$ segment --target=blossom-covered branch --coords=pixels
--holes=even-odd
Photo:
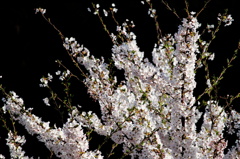
[[[103,57],[99,59],[93,56],[87,48],[80,44],[72,37],[63,39],[63,45],[70,55],[80,65],[84,66],[87,71],[84,82],[88,89],[89,95],[99,103],[101,114],[101,119],[92,111],[86,112],[81,110],[81,108],[73,106],[68,115],[68,119],[62,127],[58,127],[50,128],[49,122],[45,122],[31,112],[32,108],[25,109],[23,100],[17,96],[15,92],[10,92],[9,96],[3,99],[4,105],[2,108],[5,113],[9,112],[10,116],[24,126],[30,135],[38,135],[38,140],[44,143],[48,149],[54,152],[57,157],[66,158],[103,158],[102,153],[97,149],[93,151],[89,150],[89,141],[86,134],[83,130],[85,128],[93,130],[98,134],[110,138],[114,143],[123,145],[123,157],[128,155],[134,158],[149,158],[153,159],[166,158],[223,158],[230,159],[239,158],[240,136],[240,131],[239,127],[240,115],[235,110],[231,110],[226,111],[217,101],[210,99],[204,104],[204,111],[197,110],[197,102],[193,92],[196,87],[195,74],[196,66],[199,59],[199,55],[206,55],[205,50],[199,48],[205,42],[200,42],[201,36],[198,31],[201,25],[198,21],[194,12],[189,12],[189,17],[183,18],[182,23],[175,34],[169,34],[159,39],[158,45],[156,44],[152,52],[152,62],[147,58],[144,57],[144,53],[138,47],[135,34],[127,29],[126,22],[121,26],[117,26],[117,35],[110,33],[113,41],[112,54],[112,59],[116,68],[124,71],[124,80],[119,82],[115,75],[112,79],[109,65],[105,61]],[[224,129],[228,133],[237,135],[236,143],[225,154],[224,152],[228,145],[228,141],[224,136]],[[49,87],[48,83],[52,81],[53,76],[49,73],[47,78],[41,78],[41,87]],[[231,15],[217,18],[228,26],[233,22]],[[23,149],[12,147],[9,141],[15,136],[10,132],[8,142],[12,154]],[[59,80],[63,81],[72,73],[68,70]],[[17,140],[21,145],[25,142],[24,137],[17,136]],[[35,11],[40,12],[44,17],[47,10],[40,8]],[[198,132],[197,130],[197,124],[201,117],[203,121]],[[94,14],[99,14],[100,5],[96,5]],[[44,103],[50,107],[49,98],[44,98]],[[213,86],[207,81],[209,89]],[[118,38],[122,39],[122,43],[119,43]],[[19,153],[22,157],[25,153]],[[108,12],[104,10],[105,16]],[[152,12],[150,16],[155,16]],[[210,60],[214,59],[209,57]]]

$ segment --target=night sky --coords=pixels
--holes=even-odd
[[[92,8],[91,2],[100,4],[100,9],[108,9],[114,2],[118,10],[116,17],[120,24],[126,19],[133,20],[136,26],[132,31],[137,35],[137,41],[141,51],[144,51],[146,57],[151,57],[151,52],[154,45],[157,41],[154,20],[147,14],[149,6],[140,4],[140,0],[108,0],[107,2],[103,0],[78,0],[77,2],[63,1],[54,2],[38,0],[33,0],[30,2],[20,1],[12,2],[8,1],[0,6],[0,15],[1,21],[0,30],[1,34],[0,69],[0,73],[3,77],[0,81],[8,91],[13,90],[25,100],[26,107],[35,107],[33,112],[47,120],[58,123],[58,115],[52,115],[57,112],[51,110],[43,104],[42,99],[49,95],[47,89],[38,87],[40,83],[39,79],[49,73],[53,74],[59,69],[63,70],[54,61],[57,59],[61,60],[65,65],[74,70],[74,67],[62,45],[62,41],[57,31],[44,20],[40,14],[35,14],[35,8],[41,7],[47,9],[46,17],[50,18],[53,24],[63,33],[65,37],[75,37],[79,43],[87,47],[94,56],[99,57],[103,56],[107,59],[111,57],[111,51],[112,43],[96,15],[87,11],[87,7]],[[211,74],[219,75],[224,65],[226,67],[226,59],[230,58],[236,48],[239,39],[240,17],[240,6],[237,4],[238,0],[212,0],[206,9],[199,16],[199,21],[204,26],[207,24],[217,24],[217,13],[223,13],[228,7],[228,13],[233,15],[234,21],[232,25],[228,27],[221,27],[220,30],[209,51],[215,52],[216,59],[209,63]],[[180,22],[172,12],[167,10],[159,0],[153,0],[153,8],[157,9],[158,18],[160,26],[164,35],[170,33],[175,33]],[[219,92],[220,95],[229,94],[235,94],[240,92],[240,87],[238,75],[240,72],[240,58],[238,57],[233,63],[233,67],[227,72],[222,82]],[[73,91],[78,92],[75,96],[77,103],[88,109],[95,109],[97,103],[89,98],[86,93],[86,89],[80,82],[76,82]],[[28,144],[25,149],[30,149],[29,156],[44,156],[42,152],[46,152],[46,156],[50,155],[41,144],[39,150],[34,146],[36,139],[29,137],[33,142]],[[180,17],[183,18],[187,15],[184,10],[184,0],[167,0],[170,6],[175,8]],[[203,5],[203,0],[193,0],[189,2],[190,6],[189,11],[199,11]],[[104,20],[111,32],[115,32],[116,26],[110,16],[105,18],[101,11]],[[201,72],[197,75],[198,87],[205,87],[204,75],[202,70],[198,70]],[[5,147],[1,143],[0,145],[0,155]],[[4,144],[4,138],[0,137],[0,142]],[[234,103],[240,106],[238,100]],[[0,128],[0,134],[4,131]],[[76,70],[76,74],[81,75]]]

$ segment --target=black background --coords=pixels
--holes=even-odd
[[[49,95],[47,90],[43,88],[39,88],[40,78],[48,73],[54,74],[59,69],[58,65],[54,62],[57,59],[62,60],[69,68],[73,68],[71,61],[62,45],[61,39],[57,32],[42,18],[40,14],[35,14],[35,8],[41,7],[47,9],[46,16],[50,18],[54,25],[67,37],[75,37],[81,45],[82,44],[89,49],[94,56],[99,57],[103,56],[107,58],[111,57],[111,50],[112,44],[110,39],[101,24],[96,15],[88,12],[87,7],[92,8],[91,2],[100,4],[100,9],[107,9],[111,7],[111,3],[115,3],[117,8],[119,9],[116,15],[117,20],[121,23],[126,19],[133,20],[136,26],[133,31],[137,36],[138,47],[145,52],[145,57],[151,57],[151,52],[153,47],[156,42],[156,33],[153,19],[147,14],[148,9],[147,5],[142,5],[139,0],[113,0],[109,1],[99,0],[92,1],[88,0],[70,1],[58,1],[58,2],[34,0],[30,2],[25,1],[7,2],[1,5],[0,14],[1,21],[0,26],[1,39],[0,62],[0,73],[3,77],[0,81],[7,90],[13,90],[25,100],[26,107],[34,107],[34,113],[43,117],[43,120],[50,120],[54,123],[58,122],[58,115],[43,104],[42,99]],[[216,39],[212,44],[210,51],[215,52],[216,57],[214,61],[210,63],[210,71],[212,75],[214,74],[218,75],[226,63],[226,59],[230,58],[236,48],[239,39],[240,17],[240,9],[238,4],[238,0],[213,0],[202,13],[198,18],[203,27],[207,24],[217,24],[217,13],[223,13],[227,7],[235,20],[230,27],[221,27]],[[180,22],[161,2],[157,0],[153,2],[153,7],[157,9],[158,18],[160,26],[164,34],[171,33],[175,33]],[[234,67],[227,72],[221,84],[220,95],[229,94],[235,94],[239,92],[240,88],[238,75],[240,66],[239,61],[239,57],[233,63]],[[97,103],[92,100],[87,96],[85,87],[80,83],[76,82],[75,88],[77,103],[88,109],[96,109]],[[26,144],[25,149],[30,156],[50,156],[49,152],[45,150],[43,144],[35,145],[36,139],[27,136],[31,141]],[[186,17],[184,0],[168,0],[169,5],[175,8],[181,18]],[[201,0],[194,0],[189,1],[190,7],[189,11],[199,11],[205,3]],[[202,87],[206,86],[201,69],[197,75],[198,89],[199,93]],[[115,32],[116,27],[110,16],[106,18],[102,15],[111,32]],[[7,154],[4,145],[0,143],[0,153]],[[0,139],[1,143],[5,143],[4,134]],[[235,103],[235,105],[239,105],[238,99]],[[1,135],[6,132],[1,129]]]

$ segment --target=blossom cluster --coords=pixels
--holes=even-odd
[[[231,15],[232,14],[226,15],[221,15],[219,12],[217,20],[218,19],[220,21],[224,22],[226,24],[223,26],[227,26],[231,25],[234,20]]]
[[[49,127],[50,122],[44,122],[38,117],[31,113],[32,108],[25,109],[24,105],[23,100],[17,96],[15,92],[11,92],[11,98],[3,99],[4,103],[3,109],[11,112],[11,117],[16,120],[25,127],[29,134],[38,136],[38,140],[45,143],[45,146],[50,150],[54,152],[56,156],[64,159],[75,158],[81,158],[85,159],[94,158],[102,159],[101,152],[97,150],[93,151],[88,151],[89,147],[89,144],[85,134],[84,133],[82,128],[82,124],[77,122],[74,118],[74,111],[70,114],[68,121],[64,124],[62,128],[57,128],[55,125],[53,129]],[[21,149],[21,145],[25,143],[24,137],[16,136],[16,139],[10,131],[7,141],[7,144],[10,148],[10,152],[13,158],[17,157],[28,158],[23,156],[25,152]],[[15,142],[18,142],[20,145],[17,147],[15,147]],[[14,138],[14,142],[12,143],[12,138]]]
[[[199,45],[204,45],[199,43],[200,35],[197,30],[201,25],[195,16],[195,12],[191,12],[189,17],[182,20],[182,24],[178,27],[178,31],[174,35],[169,34],[160,39],[159,45],[155,45],[152,52],[152,62],[147,58],[144,57],[144,52],[140,51],[136,39],[136,35],[132,32],[127,32],[125,28],[126,24],[117,27],[117,31],[120,32],[123,40],[121,44],[117,43],[117,38],[113,38],[114,42],[112,49],[112,58],[117,69],[124,71],[125,80],[119,82],[115,75],[112,79],[108,64],[105,62],[103,57],[99,59],[93,56],[87,48],[77,42],[75,38],[65,38],[63,45],[77,61],[81,65],[85,67],[89,74],[83,82],[88,88],[88,92],[92,98],[99,102],[101,113],[101,119],[93,112],[84,112],[75,107],[69,112],[69,118],[62,128],[59,127],[49,128],[49,122],[45,122],[35,115],[31,113],[32,108],[25,109],[22,99],[12,92],[10,97],[3,100],[5,104],[2,108],[5,113],[9,110],[13,119],[19,121],[31,135],[37,134],[39,141],[44,142],[47,148],[54,152],[57,157],[66,158],[104,158],[99,150],[90,151],[88,138],[82,129],[85,127],[91,129],[100,135],[108,137],[117,144],[122,144],[124,154],[135,158],[139,158],[143,159],[148,158],[154,159],[163,158],[171,159],[190,158],[239,158],[240,148],[240,116],[236,111],[232,110],[228,113],[221,107],[217,101],[211,100],[207,101],[204,106],[205,110],[201,113],[197,108],[196,104],[196,99],[193,94],[196,87],[195,72],[198,54],[207,54],[199,49]],[[237,135],[236,144],[229,149],[225,155],[224,150],[228,147],[228,142],[224,137],[223,129],[228,128],[228,133]],[[52,77],[49,73],[47,77],[42,77],[40,87],[48,87],[48,82],[52,82]],[[70,71],[64,72],[57,71],[56,74],[61,75],[59,79],[63,81],[69,76]],[[229,26],[233,20],[229,16],[224,19],[220,19]],[[197,124],[202,117],[203,121],[200,131],[197,131]],[[24,154],[21,149],[16,149],[14,146],[11,151],[21,152],[22,157]],[[154,16],[156,10],[149,10],[150,16]],[[45,105],[50,105],[48,97],[44,99]],[[20,136],[18,142],[22,144],[26,141]],[[212,87],[210,80],[208,78],[207,82],[208,88]],[[96,4],[96,15],[100,6]],[[214,55],[207,55],[209,59],[213,59]],[[112,37],[119,37],[119,36],[112,33]],[[209,29],[214,27],[209,26]]]
[[[36,8],[35,13],[36,15],[39,11],[41,14],[45,14],[46,13],[46,9],[40,8]]]
[[[48,82],[52,82],[53,77],[52,76],[52,75],[48,73],[48,77],[44,77],[40,79],[41,84],[38,85],[41,87],[48,87]]]
[[[28,157],[24,155],[25,153],[22,149],[22,147],[21,147],[26,141],[24,136],[21,137],[21,136],[14,135],[11,131],[8,134],[8,138],[5,140],[7,140],[7,144],[9,147],[10,151],[11,155],[10,153],[11,158],[18,158],[25,159],[29,159],[29,157]],[[32,157],[30,158],[32,159],[34,158]],[[0,157],[1,159],[1,155]]]
[[[111,6],[110,11],[114,12],[112,13],[117,13],[118,9],[116,7],[115,3],[112,3]],[[99,11],[100,5],[98,4],[95,5],[95,10],[93,14],[95,15],[99,14]],[[104,8],[103,10],[104,16],[106,16],[107,18],[108,14],[108,10],[107,12]],[[91,9],[89,8],[86,9],[90,12],[91,12]]]

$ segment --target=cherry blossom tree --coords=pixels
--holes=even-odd
[[[40,13],[43,17],[60,35],[63,41],[63,45],[73,62],[79,70],[84,78],[82,82],[87,88],[90,96],[100,104],[101,116],[92,111],[84,111],[83,106],[73,105],[71,101],[71,96],[68,91],[70,78],[80,79],[73,72],[63,65],[61,61],[57,61],[59,65],[63,66],[64,70],[57,70],[54,75],[50,73],[40,79],[40,87],[48,88],[52,95],[43,99],[46,106],[52,106],[60,101],[68,113],[68,118],[62,127],[50,127],[50,121],[44,121],[38,116],[32,113],[33,108],[26,108],[23,99],[17,95],[14,91],[6,92],[2,85],[0,87],[4,95],[3,100],[4,104],[1,108],[1,120],[8,132],[7,144],[9,147],[11,158],[29,158],[22,147],[26,141],[24,135],[19,135],[14,125],[15,120],[23,125],[29,134],[36,136],[39,141],[44,143],[47,148],[59,158],[110,158],[114,153],[116,147],[122,147],[122,154],[119,158],[129,157],[134,158],[166,159],[171,158],[218,158],[233,159],[240,158],[240,131],[239,127],[240,115],[231,106],[234,99],[239,98],[240,94],[226,97],[226,104],[222,106],[214,94],[216,89],[224,74],[236,57],[239,49],[239,45],[235,51],[220,75],[214,79],[210,77],[208,71],[208,61],[214,59],[215,54],[207,51],[220,26],[229,26],[233,21],[231,14],[223,13],[216,15],[217,26],[212,25],[202,26],[198,21],[198,17],[204,8],[198,12],[190,12],[186,2],[186,12],[188,16],[182,19],[177,31],[173,34],[162,35],[157,19],[157,13],[149,0],[140,2],[149,6],[148,15],[155,20],[157,35],[157,41],[152,52],[152,60],[144,56],[144,52],[140,51],[136,41],[137,37],[130,29],[135,26],[133,22],[127,20],[122,24],[118,23],[114,15],[118,10],[114,3],[109,10],[101,9],[100,4],[94,4],[88,10],[99,17],[100,21],[113,43],[111,62],[107,63],[104,58],[98,58],[90,54],[89,50],[72,37],[65,37],[61,32],[46,16],[46,10],[42,8],[37,8],[35,13]],[[194,97],[194,91],[196,87],[196,81],[195,77],[198,69],[206,69],[206,88],[202,94]],[[64,92],[67,98],[61,99],[50,85],[57,77],[65,87]],[[99,148],[92,150],[89,144],[92,132],[105,137],[104,142],[100,144]],[[104,22],[102,16],[109,16],[111,14],[117,25],[115,34],[110,32]],[[113,142],[112,148],[108,150],[108,155],[102,154],[101,147],[109,141]],[[113,67],[124,72],[124,80],[120,81],[112,71]],[[212,36],[209,40],[205,40],[199,31],[201,27]],[[236,135],[235,144],[230,145],[226,135]],[[179,18],[181,17],[163,0],[163,4]],[[6,120],[6,116],[10,117],[10,127]],[[0,158],[6,158],[1,154]]]

